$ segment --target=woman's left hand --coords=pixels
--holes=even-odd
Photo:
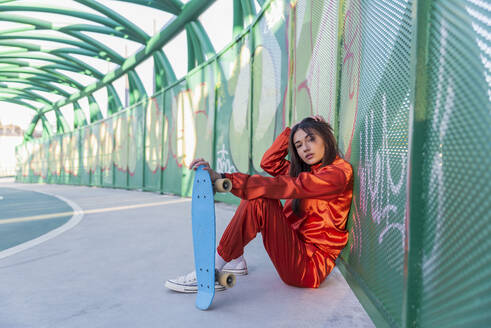
[[[193,160],[189,166],[189,170],[190,169],[196,170],[199,166],[203,165],[204,167],[205,165],[204,170],[208,171],[211,181],[214,182],[222,177],[221,174],[220,174],[216,172],[210,167],[209,163],[202,158],[198,158]]]

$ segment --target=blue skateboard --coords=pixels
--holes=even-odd
[[[192,198],[192,228],[195,266],[197,278],[198,290],[196,302],[196,307],[202,310],[208,309],[212,302],[215,294],[215,280],[227,288],[231,288],[235,283],[235,275],[228,273],[215,273],[215,266],[216,236],[216,229],[214,199],[214,191],[225,192],[230,191],[232,185],[229,179],[218,179],[213,186],[208,172],[201,165],[196,171],[193,187]]]

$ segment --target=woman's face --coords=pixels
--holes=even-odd
[[[303,130],[299,128],[295,133],[293,137],[294,146],[298,154],[303,161],[309,165],[313,165],[319,163],[323,159],[325,151],[325,144],[321,137],[317,134],[313,132],[307,133]]]

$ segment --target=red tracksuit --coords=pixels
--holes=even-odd
[[[239,173],[225,174],[233,183],[232,193],[243,200],[225,231],[217,249],[218,253],[227,262],[242,255],[245,247],[261,231],[265,248],[282,280],[287,284],[302,287],[318,287],[334,267],[336,258],[347,243],[348,233],[345,228],[352,197],[353,177],[351,165],[337,156],[332,164],[322,167],[318,164],[311,167],[311,172],[303,172],[297,177],[288,176],[290,162],[285,159],[288,152],[288,143],[290,128],[286,128],[277,138],[261,159],[261,167],[274,177],[268,177]],[[292,199],[301,199],[300,207],[302,215],[298,216],[293,213],[291,206]],[[284,208],[279,199],[287,199]]]

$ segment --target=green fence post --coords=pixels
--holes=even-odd
[[[249,101],[248,112],[247,116],[249,121],[249,143],[248,166],[248,172],[244,172],[250,174],[254,174],[254,167],[252,159],[253,157],[253,127],[254,129],[253,122],[254,98],[253,93],[254,89],[253,78],[254,58],[255,46],[255,36],[252,29],[253,23],[248,28],[250,55],[251,56],[249,65],[250,72],[249,79],[250,77],[249,84]]]
[[[337,67],[336,72],[336,99],[334,111],[335,118],[333,127],[336,139],[339,140],[340,113],[341,99],[341,86],[342,58],[342,41],[344,22],[343,17],[345,0],[340,0],[338,7],[337,20],[338,18],[338,33],[337,38],[338,48],[336,62],[337,62],[336,67]]]
[[[129,157],[130,129],[130,124],[131,124],[129,112],[133,106],[134,105],[130,103],[129,107],[125,107],[123,110],[126,120],[126,129],[125,134],[124,134],[126,139],[125,146],[126,150],[124,152],[126,155],[126,159],[123,161],[126,163],[126,167],[124,168],[123,172],[125,175],[124,189],[129,190],[130,179],[129,168]]]
[[[410,98],[413,104],[409,119],[409,140],[408,162],[406,218],[405,260],[402,319],[402,327],[418,327],[420,323],[420,310],[422,294],[423,225],[424,219],[424,207],[425,201],[422,197],[424,185],[423,174],[424,170],[423,163],[423,154],[422,150],[425,142],[427,118],[426,112],[427,102],[427,84],[429,36],[430,11],[432,1],[424,0],[415,0],[413,4],[412,31],[413,36],[411,50],[411,93]]]
[[[220,72],[218,68],[218,60],[216,56],[213,62],[214,62],[214,70],[213,68],[214,76],[214,82],[213,86],[214,90],[214,97],[213,106],[214,116],[214,120],[212,128],[213,128],[212,143],[212,155],[210,159],[211,164],[214,169],[217,169],[216,154],[216,136],[217,130],[216,126],[218,113],[217,109],[218,91],[219,72]]]
[[[112,188],[116,188],[116,173],[117,169],[115,165],[114,153],[115,151],[116,142],[115,125],[114,119],[113,117],[111,118],[112,122],[112,146],[113,154],[111,159],[111,163],[110,165],[112,173]]]
[[[153,101],[153,95],[152,97],[148,97],[144,106],[142,106],[143,116],[143,136],[142,141],[143,145],[142,150],[143,151],[142,158],[142,177],[141,190],[143,191],[145,188],[145,180],[146,152],[146,140],[147,118],[147,112],[149,104]]]
[[[161,108],[162,114],[161,138],[161,147],[160,166],[159,170],[161,171],[160,174],[160,187],[159,191],[161,195],[162,194],[164,193],[164,178],[163,180],[164,172],[164,167],[165,163],[164,162],[165,140],[165,134],[166,130],[165,126],[166,122],[165,109],[165,90],[161,90],[159,93],[162,98]]]

